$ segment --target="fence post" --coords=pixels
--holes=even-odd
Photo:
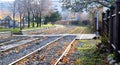
[[[110,53],[113,53],[113,46],[112,48],[113,40],[113,27],[114,23],[113,16],[112,16],[114,13],[114,6],[111,6],[110,9],[110,21],[109,28],[110,32],[109,36],[110,44]]]
[[[109,17],[108,19],[110,11],[111,10],[107,10],[106,13],[106,20],[107,26],[106,24],[107,28],[107,29],[106,33],[108,34],[106,34],[109,39]]]
[[[103,11],[102,16],[102,31],[103,29],[102,34],[104,34],[104,28],[105,22],[104,24],[105,13]]]
[[[105,13],[104,20],[104,33],[105,37],[107,33],[107,28],[106,24],[107,22],[107,18],[106,20],[107,16],[106,17],[107,13]]]
[[[102,28],[100,32],[101,38],[101,42],[104,43],[104,39],[103,41],[104,37],[103,39],[105,33],[104,29],[106,28],[104,28],[105,24],[104,21],[105,23],[104,17],[105,19],[105,13],[103,11],[102,16],[102,27],[101,25]]]
[[[115,49],[116,54],[115,52],[117,62],[120,62],[120,53],[119,55],[118,50],[120,50],[120,31],[119,33],[120,27],[120,14],[117,13],[120,11],[120,0],[116,0],[116,6],[115,4],[116,8],[115,11],[116,15],[115,20],[115,24],[114,28],[115,26],[114,30],[115,34],[114,33],[115,39],[116,42],[114,43],[116,47],[116,51]]]

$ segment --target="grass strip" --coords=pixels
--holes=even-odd
[[[107,54],[103,54],[105,53],[101,54],[98,52],[96,52],[97,48],[96,49],[96,44],[97,44],[101,41],[99,40],[80,40],[79,42],[84,44],[80,47],[76,47],[80,54],[80,57],[77,58],[76,56],[77,60],[75,63],[75,65],[108,65],[107,60],[106,62],[106,58]]]

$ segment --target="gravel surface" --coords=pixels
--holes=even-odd
[[[67,55],[62,58],[61,62],[58,63],[58,65],[77,65],[75,64],[76,60],[76,59],[80,59],[81,58],[81,54],[80,51],[79,51],[75,48],[80,47],[82,47],[83,43],[80,43],[76,41],[75,40],[74,44],[70,50]]]
[[[16,36],[14,37],[8,38],[0,40],[0,43],[9,42],[7,41],[16,40],[21,38],[25,38],[23,36],[17,37]]]
[[[47,38],[43,40],[38,43],[31,44],[26,47],[23,48],[18,51],[20,52],[15,53],[17,52],[11,51],[12,52],[6,55],[3,54],[2,58],[1,56],[0,59],[0,65],[6,65],[24,56],[37,49],[49,42],[54,40],[59,37],[58,36],[54,37],[47,37]]]
[[[57,41],[51,44],[45,48],[40,51],[39,51],[35,54],[30,55],[26,60],[25,62],[25,60],[20,62],[16,63],[16,65],[50,65],[54,64],[56,60],[60,57],[68,45],[68,44],[72,42],[75,37],[76,36],[64,36],[64,37]]]

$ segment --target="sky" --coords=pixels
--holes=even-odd
[[[15,1],[13,0],[0,0],[1,1]]]

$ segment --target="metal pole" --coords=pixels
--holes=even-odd
[[[99,31],[98,33],[99,26],[99,22],[98,18],[99,20],[98,14],[98,10],[96,13],[96,32],[97,38],[99,35]]]

